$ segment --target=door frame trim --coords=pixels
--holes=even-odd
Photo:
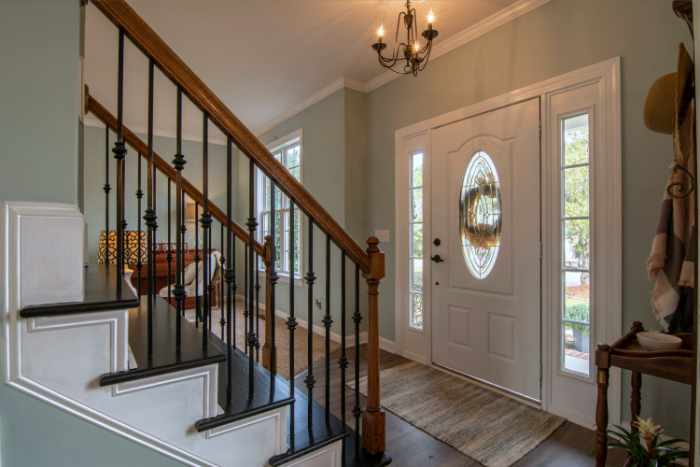
[[[621,57],[615,57],[610,59],[503,94],[408,126],[395,131],[395,224],[396,228],[395,271],[407,271],[406,249],[408,245],[407,222],[408,190],[407,179],[404,175],[408,152],[418,139],[425,151],[424,166],[429,170],[424,179],[429,180],[431,153],[431,130],[462,120],[538,97],[541,105],[541,180],[544,185],[552,180],[546,162],[560,154],[553,154],[549,144],[552,129],[547,125],[550,116],[547,103],[552,95],[584,85],[598,83],[603,91],[602,115],[606,118],[606,132],[601,137],[608,156],[605,160],[609,175],[607,188],[610,198],[605,207],[608,224],[610,251],[621,252],[602,259],[609,274],[606,298],[609,312],[598,317],[598,342],[610,342],[622,334],[622,163],[621,118]],[[551,410],[552,369],[560,357],[551,353],[557,348],[552,333],[552,323],[559,310],[551,310],[552,295],[558,288],[552,283],[559,267],[547,248],[542,248],[541,391],[543,409]],[[431,282],[429,265],[424,266],[424,310],[423,353],[406,347],[408,327],[407,310],[408,278],[397,274],[395,278],[395,329],[397,354],[432,366],[431,335],[431,305],[428,286]],[[611,424],[620,423],[622,395],[620,370],[612,369],[610,373],[609,410]],[[551,190],[542,189],[541,203],[542,243],[554,220],[546,208],[551,205]],[[429,210],[424,209],[424,252],[430,251],[430,224],[425,217]],[[423,207],[430,205],[430,188],[424,184]],[[574,415],[568,415],[571,421],[582,424]]]

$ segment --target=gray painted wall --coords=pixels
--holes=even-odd
[[[11,200],[78,203],[78,127],[80,88],[79,65],[79,0],[1,0],[0,5],[0,56],[3,61],[0,94],[0,202]],[[179,465],[161,455],[13,389],[2,382],[0,387],[0,462],[7,467],[33,466],[112,467],[131,465],[160,467]],[[0,369],[5,378],[4,358]]]
[[[555,0],[530,13],[434,61],[416,78],[408,77],[396,80],[371,93],[368,100],[369,158],[372,170],[367,173],[369,190],[368,225],[373,229],[394,229],[394,131],[400,128],[548,78],[617,56],[622,56],[623,190],[623,325],[626,330],[634,320],[642,320],[648,327],[654,327],[649,305],[650,284],[646,276],[645,265],[657,220],[659,206],[672,153],[671,138],[648,131],[643,125],[642,112],[646,92],[657,77],[674,70],[678,43],[690,40],[687,28],[674,16],[669,2],[654,0]],[[686,433],[690,392],[687,388],[647,377],[644,384],[644,412],[676,432]],[[380,307],[381,335],[394,339],[394,243],[383,246],[387,256],[387,278],[383,281]],[[629,416],[628,401],[625,397],[625,417]]]

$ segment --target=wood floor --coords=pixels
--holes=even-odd
[[[387,427],[387,452],[393,459],[393,465],[399,467],[476,467],[482,465],[449,446],[387,411],[386,417]],[[589,467],[594,465],[593,447],[594,443],[594,432],[567,422],[548,439],[515,464],[515,467]],[[331,410],[336,416],[340,416],[340,372],[338,368],[339,350],[331,355],[331,371],[330,376],[331,394],[335,395],[331,402]],[[325,360],[319,360],[314,366],[314,375],[317,382],[313,398],[323,404],[323,389],[325,382]],[[406,362],[406,358],[382,351],[381,356],[381,368],[389,368]],[[352,409],[354,402],[354,395],[347,389],[346,394],[346,414],[348,422],[352,426]],[[611,452],[608,466],[623,466],[624,459]],[[354,374],[354,349],[348,349],[350,364],[347,375],[350,379]],[[366,367],[363,360],[366,348],[362,345],[360,375],[366,375]],[[296,384],[302,389],[305,373],[296,377]]]

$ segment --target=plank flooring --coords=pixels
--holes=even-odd
[[[393,459],[392,465],[399,467],[477,467],[482,465],[441,441],[388,412],[386,416],[387,430],[387,452]],[[594,465],[594,432],[574,424],[567,422],[549,438],[515,464],[514,467],[589,467]],[[340,354],[338,349],[331,356],[330,384],[332,397],[331,411],[340,418],[340,371],[337,364]],[[322,359],[314,364],[314,375],[316,379],[315,400],[322,404],[324,398],[325,364]],[[381,368],[389,368],[407,362],[405,358],[383,351],[381,351]],[[346,390],[346,415],[349,426],[353,427],[352,408],[354,404],[354,392]],[[622,466],[625,460],[617,453],[610,451],[608,466]],[[354,374],[354,349],[348,348],[348,358],[350,362],[347,374],[349,380]],[[361,355],[360,376],[366,375],[366,366],[363,358],[367,346],[361,346]],[[305,373],[296,376],[296,386],[303,390]]]

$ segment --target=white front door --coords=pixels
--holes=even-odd
[[[433,326],[432,333],[432,357],[434,363],[533,399],[540,400],[541,325],[540,302],[540,111],[539,97],[447,125],[432,131],[431,205],[432,215],[431,261]]]

